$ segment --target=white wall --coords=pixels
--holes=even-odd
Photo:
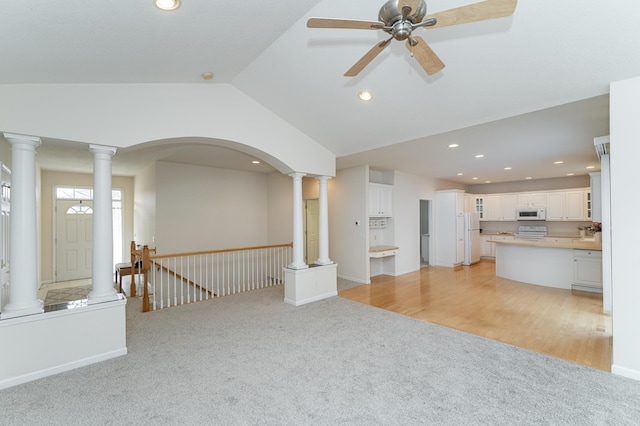
[[[184,137],[201,137],[220,144],[231,141],[229,146],[260,158],[285,173],[294,172],[331,176],[335,175],[335,155],[245,94],[230,84],[22,84],[18,85],[0,85],[0,130],[6,132],[120,147],[128,147],[145,142]]]
[[[268,195],[268,204],[267,209],[268,227],[267,244],[281,244],[293,242],[293,181],[292,177],[276,172],[267,175]]]
[[[156,162],[156,246],[159,254],[188,252],[263,245],[267,245],[267,178],[265,174],[164,162]]]
[[[467,186],[467,192],[474,194],[488,194],[533,191],[547,191],[572,188],[584,188],[590,186],[590,176],[588,175],[545,179],[526,180],[511,182],[506,182],[486,184],[470,185]]]
[[[613,359],[612,372],[640,380],[640,276],[638,272],[638,243],[640,239],[640,227],[638,227],[638,211],[640,211],[640,200],[637,189],[637,172],[640,155],[640,123],[637,116],[640,109],[640,76],[629,80],[612,83],[610,93],[610,127],[611,217],[613,322]]]
[[[134,227],[134,234],[133,238],[137,244],[155,247],[156,211],[156,162],[136,174],[134,185],[135,190]]]
[[[367,165],[338,171],[336,178],[329,181],[328,191],[329,199],[329,257],[338,264],[338,277],[348,279],[362,283],[369,283],[369,264],[368,251],[369,245],[368,236],[368,186],[369,174]],[[359,225],[354,224],[357,220]]]

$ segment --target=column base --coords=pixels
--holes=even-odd
[[[312,267],[305,270],[294,270],[285,268],[285,293],[284,302],[294,306],[298,306],[332,297],[337,296],[337,264]]]
[[[28,306],[18,307],[13,307],[11,303],[5,305],[3,312],[0,315],[0,319],[6,319],[38,314],[44,313],[44,306],[42,301],[38,299],[36,303]]]
[[[315,265],[322,265],[322,266],[326,265],[330,265],[334,263],[332,260],[328,259],[318,259],[315,261]]]
[[[304,263],[300,264],[294,264],[292,263],[287,266],[288,269],[299,270],[306,269],[310,268],[308,267],[310,266]]]

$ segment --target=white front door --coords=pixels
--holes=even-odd
[[[56,281],[65,281],[90,278],[92,274],[92,238],[93,216],[92,201],[86,200],[70,200],[58,199],[56,206]]]
[[[318,238],[319,228],[319,199],[310,199],[306,201],[306,215],[305,219],[306,227],[305,233],[306,241],[305,249],[306,253],[306,263],[310,265],[314,263],[318,259],[319,251],[319,242]]]

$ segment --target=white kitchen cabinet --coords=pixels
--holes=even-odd
[[[393,186],[373,183],[369,183],[369,217],[392,217],[393,193]]]
[[[598,292],[602,292],[602,252],[595,250],[581,250],[573,249],[574,260],[573,277],[573,289]]]
[[[502,212],[501,195],[485,195],[483,200],[484,202],[484,221],[497,221],[501,220]]]
[[[482,245],[481,256],[484,257],[492,257],[494,256],[493,252],[495,244],[490,242],[491,240],[491,236],[489,235],[482,235],[481,237]]]
[[[515,194],[505,194],[501,196],[500,202],[501,204],[501,220],[506,221],[516,221],[516,210],[518,202],[518,196]]]
[[[587,199],[586,195],[588,191],[580,188],[579,190],[557,191],[547,193],[546,221],[581,221],[590,220],[587,210]]]
[[[479,213],[479,217],[482,222],[484,219],[484,196],[479,195],[475,195],[474,197],[475,201],[475,207],[474,212]]]
[[[539,207],[541,208],[546,207],[546,193],[542,192],[529,192],[527,193],[518,193],[517,207],[524,207],[522,208],[531,207]]]
[[[435,264],[441,266],[447,266],[451,267],[462,263],[464,259],[464,191],[460,190],[446,190],[444,191],[436,191],[434,204],[435,220],[435,242],[434,246],[435,252]]]

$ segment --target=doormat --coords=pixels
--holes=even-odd
[[[44,306],[52,305],[74,301],[79,300],[87,299],[88,295],[92,288],[92,285],[85,285],[87,286],[70,287],[59,289],[54,289],[47,291],[46,297],[44,302]]]

